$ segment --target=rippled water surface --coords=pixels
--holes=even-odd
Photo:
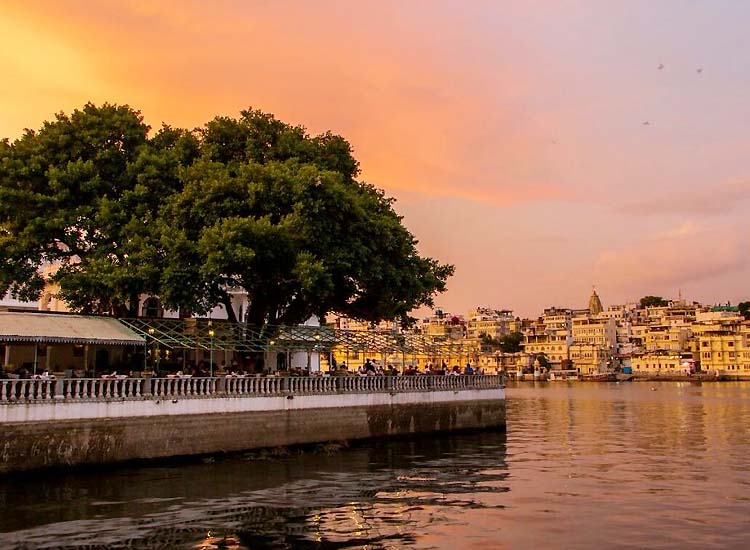
[[[112,547],[143,548],[483,548],[750,548],[750,383],[692,385],[685,383],[631,384],[550,384],[508,387],[508,434],[493,432],[370,443],[343,450],[329,447],[306,453],[272,457],[252,455],[199,463],[133,468],[87,474],[10,477],[0,478],[0,548]]]

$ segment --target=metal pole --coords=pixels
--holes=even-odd
[[[146,336],[146,347],[144,359],[144,369],[148,369],[148,357],[150,353],[148,341],[148,336]],[[152,376],[154,373],[154,359],[152,355],[151,360],[151,368]],[[154,328],[152,327],[148,329],[148,334],[153,336],[155,332]],[[155,342],[155,337],[154,340]]]
[[[38,343],[35,343],[34,348],[34,355],[33,374],[35,375],[37,374],[38,354]]]
[[[213,377],[213,368],[214,350],[213,343],[214,331],[212,328],[210,331],[209,329],[210,343],[210,363],[209,367],[210,377]]]

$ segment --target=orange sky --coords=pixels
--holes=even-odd
[[[611,3],[576,0],[509,2],[346,2],[342,1],[162,2],[112,1],[28,2],[0,6],[0,61],[5,78],[0,90],[0,136],[17,137],[25,126],[35,128],[59,110],[70,111],[88,101],[127,103],[141,110],[150,125],[198,126],[217,114],[233,115],[251,105],[318,132],[329,129],[350,139],[363,169],[363,177],[399,199],[397,206],[425,252],[457,265],[457,273],[439,304],[460,313],[477,304],[507,307],[529,315],[548,305],[583,306],[594,283],[607,304],[651,293],[675,296],[681,287],[685,296],[710,302],[748,298],[747,216],[741,215],[750,195],[748,76],[750,49],[741,48],[749,9],[723,2],[701,7],[666,0],[656,8],[647,2]]]

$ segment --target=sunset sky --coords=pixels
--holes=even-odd
[[[593,284],[606,305],[654,294],[713,302],[750,299],[750,1],[649,0],[392,1],[175,1],[93,1],[9,2],[0,3],[0,137],[17,138],[25,127],[37,128],[57,111],[70,111],[88,101],[126,103],[141,110],[149,125],[199,126],[217,114],[234,116],[251,105],[317,133],[330,129],[351,141],[363,170],[362,177],[398,199],[396,207],[419,240],[421,252],[456,265],[456,274],[436,304],[459,314],[478,304],[511,309],[529,316],[548,306],[585,307]]]

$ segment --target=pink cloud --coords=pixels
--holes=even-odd
[[[652,238],[634,242],[622,247],[606,249],[600,254],[594,269],[597,280],[606,281],[609,287],[635,295],[648,292],[670,290],[686,284],[708,280],[721,275],[748,268],[750,260],[746,253],[748,244],[740,228],[701,230],[689,222]]]
[[[683,189],[672,191],[671,193],[637,201],[623,206],[620,210],[629,214],[650,215],[678,214],[713,215],[726,214],[750,200],[750,180],[739,180],[703,187],[696,189]]]
[[[62,104],[40,86],[24,95],[25,103],[35,103],[34,118],[77,107],[87,101],[115,101],[141,108],[148,123],[157,128],[161,122],[189,127],[201,124],[217,114],[235,115],[248,105],[273,112],[282,119],[306,125],[313,132],[332,130],[349,138],[362,165],[364,178],[393,192],[412,191],[503,204],[534,202],[569,196],[569,184],[550,169],[548,158],[554,149],[549,137],[554,121],[529,111],[522,100],[534,84],[528,68],[514,56],[495,60],[492,72],[454,44],[470,44],[477,54],[488,47],[474,31],[471,17],[455,19],[433,15],[426,20],[422,9],[406,6],[397,10],[385,4],[350,11],[334,1],[325,9],[299,4],[289,10],[270,2],[243,6],[226,3],[151,3],[140,0],[105,1],[92,8],[81,2],[62,7],[54,3],[19,8],[19,20],[33,23],[34,32],[64,44],[76,57],[54,61],[80,85]],[[38,126],[42,121],[31,119],[8,135],[18,134],[23,126]],[[52,60],[57,56],[51,47],[43,56]]]

